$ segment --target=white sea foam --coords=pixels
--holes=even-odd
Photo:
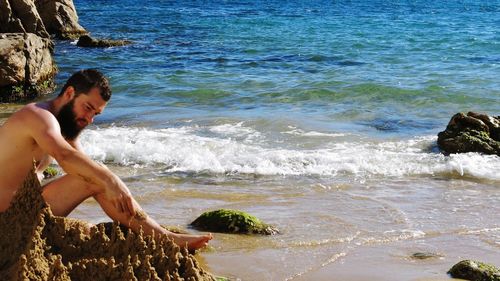
[[[296,127],[288,127],[292,130],[284,132],[282,133],[286,134],[302,136],[317,137],[338,137],[345,136],[345,134],[341,133],[326,133],[314,131],[303,131],[305,130],[294,128]]]
[[[328,143],[321,142],[321,149],[295,149],[273,140],[253,129],[239,123],[235,125],[220,125],[202,128],[196,125],[177,128],[157,129],[125,127],[111,127],[86,130],[82,137],[82,143],[85,149],[94,159],[105,162],[113,162],[125,165],[163,165],[170,171],[225,173],[243,173],[267,175],[315,175],[334,176],[340,174],[352,174],[356,177],[369,177],[374,175],[389,176],[430,175],[442,173],[451,173],[462,176],[493,180],[500,180],[500,158],[496,156],[487,156],[474,153],[461,154],[446,156],[428,151],[428,147],[435,143],[435,136],[413,138],[408,140],[382,142],[362,140],[339,141],[334,138]]]

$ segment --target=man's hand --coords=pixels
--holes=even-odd
[[[123,182],[116,175],[113,181],[108,184],[106,188],[105,195],[106,197],[113,205],[118,211],[125,214],[130,217],[134,217],[136,213],[136,209],[133,198],[129,190]]]

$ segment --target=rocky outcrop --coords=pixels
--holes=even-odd
[[[453,278],[457,278],[474,281],[500,281],[500,269],[496,268],[495,266],[476,261],[468,260],[463,260],[452,267],[448,272]]]
[[[256,217],[241,211],[235,210],[220,209],[220,210],[206,212],[201,215],[195,220],[190,225],[199,230],[226,233],[234,233],[257,234],[271,235],[279,233],[279,230],[275,227],[264,223]]]
[[[32,98],[49,93],[54,90],[54,84],[53,79],[56,73],[56,68],[52,58],[53,44],[51,40],[43,38],[31,33],[6,33],[0,35],[0,102],[9,102]]]
[[[49,38],[49,34],[53,34],[60,39],[78,39],[80,36],[88,33],[78,22],[78,16],[72,0],[0,0],[0,33],[33,33],[43,38]]]
[[[77,46],[82,47],[107,47],[122,46],[126,45],[131,44],[131,41],[123,40],[111,40],[105,39],[107,40],[93,38],[88,35],[84,35],[79,38],[79,39],[77,43]]]
[[[88,33],[78,22],[78,16],[72,0],[36,0],[36,6],[48,32],[55,35],[58,39],[78,39],[80,36]]]
[[[82,34],[88,33],[77,23],[78,18],[72,0],[59,0],[55,1],[41,0],[0,0],[0,102],[15,102],[34,98],[51,92],[54,88],[54,77],[57,70],[52,58],[53,46],[49,32],[61,38],[68,37],[72,34],[77,38]]]
[[[500,156],[500,116],[494,117],[483,114],[468,112],[467,115],[463,113],[456,113],[451,119],[445,131],[438,133],[438,145],[441,150],[448,154],[453,153],[476,152],[487,154],[495,154]]]
[[[49,35],[34,3],[32,0],[0,0],[0,33],[32,33],[44,38],[49,38]]]

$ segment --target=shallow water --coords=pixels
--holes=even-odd
[[[283,234],[270,237],[239,235],[217,234],[210,250],[201,253],[202,260],[207,268],[216,274],[250,280],[431,280],[447,279],[446,272],[455,262],[470,258],[498,264],[500,243],[500,229],[497,215],[500,210],[497,203],[500,198],[496,185],[479,181],[445,176],[414,176],[402,178],[383,178],[367,179],[362,183],[345,179],[263,176],[259,177],[241,176],[194,176],[181,173],[157,174],[141,169],[131,170],[121,167],[116,170],[123,176],[146,210],[163,224],[172,224],[184,227],[205,210],[221,208],[231,208],[245,210],[280,228]],[[105,216],[96,212],[96,203],[88,202],[77,210],[73,215],[81,218],[89,218],[94,221],[106,220]],[[410,257],[416,252],[429,252],[441,256],[421,261]]]
[[[197,256],[214,274],[250,280],[448,280],[447,270],[461,259],[476,259],[500,266],[500,212],[499,208],[500,158],[473,153],[444,156],[436,148],[436,137],[456,112],[473,110],[497,116],[500,111],[500,60],[499,51],[500,2],[451,1],[410,3],[405,1],[350,1],[285,3],[281,1],[256,1],[249,3],[234,1],[177,2],[167,1],[103,1],[75,0],[81,23],[96,37],[133,40],[133,45],[118,48],[86,49],[76,47],[74,42],[57,42],[55,58],[60,70],[58,77],[59,87],[78,68],[95,67],[110,75],[114,96],[106,110],[82,136],[83,147],[92,158],[106,163],[123,178],[145,209],[162,224],[185,226],[203,212],[219,208],[232,208],[247,211],[282,230],[282,234],[270,237],[217,234],[210,249]],[[70,215],[96,222],[109,220],[90,199]],[[430,252],[442,256],[424,260],[409,258],[415,252]],[[6,118],[14,109],[1,107],[0,118]]]

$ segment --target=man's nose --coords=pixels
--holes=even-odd
[[[92,124],[94,119],[94,114],[90,113],[86,115],[86,120],[88,124]]]

